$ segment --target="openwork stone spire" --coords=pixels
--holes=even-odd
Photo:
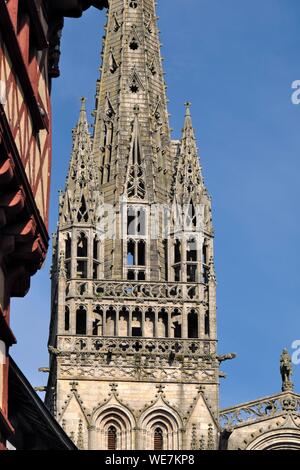
[[[139,143],[141,150],[141,156],[146,172],[153,175],[149,184],[150,197],[154,199],[159,197],[157,193],[162,192],[166,198],[167,188],[165,175],[167,171],[171,171],[170,150],[170,132],[166,102],[165,86],[160,53],[160,45],[157,26],[154,0],[127,1],[111,0],[102,55],[103,63],[101,70],[101,77],[97,85],[93,151],[95,158],[99,163],[102,184],[113,184],[117,189],[117,194],[126,194],[127,178],[132,178],[131,174],[127,172],[130,156],[130,149],[136,125],[132,127],[132,122],[138,120],[139,128]],[[134,112],[139,106],[139,114]]]
[[[96,167],[92,159],[92,144],[86,112],[86,99],[82,97],[79,119],[77,124],[73,131],[73,145],[68,177],[67,180],[67,188],[70,189],[81,187],[82,188],[86,186],[91,182],[96,183],[97,176],[97,172],[95,172]]]
[[[184,124],[180,146],[179,156],[177,160],[177,165],[175,173],[175,184],[174,191],[178,199],[187,204],[193,195],[194,203],[200,202],[204,186],[198,153],[197,145],[192,120],[190,107],[192,103],[186,102],[186,110]]]
[[[87,222],[91,221],[90,215],[95,222],[95,212],[96,206],[95,204],[99,185],[98,170],[93,159],[92,152],[92,144],[86,112],[86,100],[82,97],[79,119],[77,124],[72,133],[73,139],[73,143],[72,152],[67,180],[64,194],[60,198],[60,202],[61,214],[60,223],[75,221],[80,222]]]

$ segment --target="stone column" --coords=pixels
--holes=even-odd
[[[71,279],[75,279],[76,278],[77,266],[77,232],[75,228],[72,229],[71,238]]]
[[[182,309],[182,338],[184,338],[184,339],[188,338],[188,330],[187,313],[187,309],[185,304]]]
[[[170,338],[174,337],[173,332],[172,325],[172,321],[171,316],[172,314],[170,309],[168,309],[168,334],[167,332],[168,338]]]
[[[96,450],[100,447],[97,444],[97,434],[96,427],[95,425],[91,425],[89,426],[88,427],[88,450]]]
[[[106,309],[104,306],[103,311],[103,319],[102,332],[103,336],[106,336]]]
[[[115,317],[116,321],[115,330],[115,334],[118,338],[119,334],[119,317],[120,313],[118,308],[116,308],[115,311]]]
[[[145,337],[145,310],[143,307],[142,312],[142,337]]]
[[[131,337],[132,337],[132,311],[129,306],[128,324],[128,336]]]
[[[156,337],[157,339],[158,335],[158,311],[159,310],[155,309],[155,313],[154,328],[154,337]]]

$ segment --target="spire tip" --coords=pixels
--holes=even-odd
[[[192,103],[188,101],[185,103],[186,111],[185,116],[188,117],[192,116],[191,115],[191,112],[190,107],[191,109]]]
[[[85,97],[81,97],[81,110],[85,110],[86,100],[86,98]]]

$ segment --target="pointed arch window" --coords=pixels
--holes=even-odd
[[[67,280],[71,278],[71,265],[72,247],[72,242],[70,234],[67,234],[67,238],[65,240],[65,268]]]
[[[202,249],[202,273],[203,281],[206,285],[208,282],[209,269],[208,260],[208,247],[207,240],[204,240],[203,246]]]
[[[108,428],[107,435],[107,450],[114,451],[112,450],[117,450],[117,430],[115,426],[111,426]]]
[[[86,309],[82,306],[80,306],[76,311],[76,335],[85,335],[87,331],[87,318]]]
[[[154,450],[156,451],[160,451],[164,450],[164,442],[163,430],[159,427],[157,427],[154,431]]]
[[[194,230],[197,226],[197,219],[195,207],[192,198],[187,208],[186,219],[186,227],[190,229],[193,228]]]
[[[209,311],[206,311],[205,316],[204,323],[205,335],[210,335],[210,318]]]
[[[175,241],[174,250],[174,262],[176,263],[180,263],[181,261],[181,243],[178,239]]]
[[[88,241],[86,235],[82,232],[81,232],[78,239],[77,244],[77,257],[87,257],[88,247]]]
[[[192,310],[188,315],[188,338],[198,338],[198,315],[196,311],[194,310]]]
[[[128,266],[127,277],[128,280],[145,280],[146,274],[145,269],[147,262],[147,246],[145,237],[147,229],[147,215],[145,207],[131,206],[127,208],[127,268]]]
[[[92,335],[95,336],[101,336],[103,333],[103,311],[99,305],[98,304],[94,310],[93,310],[95,317],[95,318],[92,325]]]
[[[173,246],[174,254],[173,253],[174,265],[173,263],[174,281],[176,282],[180,282],[181,280],[182,268],[181,264],[182,260],[182,247],[180,239],[176,239]]]
[[[71,245],[72,243],[70,234],[67,234],[67,238],[65,240],[65,259],[70,259],[71,257]]]
[[[98,239],[97,235],[96,235],[93,240],[93,279],[96,280],[99,278],[99,274],[100,258],[100,242]]]
[[[83,194],[81,198],[80,207],[77,216],[77,221],[80,222],[88,222],[88,218],[89,219],[87,207],[84,195]]]
[[[69,331],[70,329],[70,311],[68,306],[66,306],[65,309],[65,316],[64,327],[65,331]]]
[[[197,250],[197,244],[196,239],[192,238],[192,239],[187,240],[186,251],[187,271],[186,276],[187,274],[187,282],[197,282],[198,272],[198,268],[197,261],[198,257]]]
[[[77,262],[76,277],[82,279],[86,279],[88,276],[87,267],[88,269],[88,239],[84,232],[80,232],[79,236],[77,240]]]
[[[136,37],[134,36],[133,36],[130,41],[129,46],[131,50],[136,51],[139,47],[139,43]]]

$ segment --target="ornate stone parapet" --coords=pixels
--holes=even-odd
[[[150,339],[128,338],[115,338],[109,337],[103,338],[59,336],[58,341],[58,348],[54,352],[58,357],[58,378],[65,379],[80,380],[84,379],[103,380],[115,380],[160,382],[201,383],[218,384],[218,363],[215,353],[215,343],[187,340]]]
[[[105,299],[129,299],[164,300],[195,301],[203,299],[203,292],[206,285],[199,283],[195,284],[185,283],[150,282],[140,282],[136,281],[132,282],[126,281],[108,281],[104,280],[95,282],[90,280],[81,281],[77,280],[70,280],[67,284],[67,297],[78,296],[92,296],[98,300]]]
[[[211,360],[215,359],[216,349],[216,343],[213,341],[207,341],[184,339],[156,339],[119,337],[119,338],[114,337],[78,336],[58,336],[58,342],[57,351],[63,354],[74,353],[78,352],[83,353],[98,353],[127,355],[125,356],[140,354],[138,355],[165,356],[169,356],[173,357],[180,356],[193,358],[198,357],[205,357]]]
[[[292,412],[300,415],[300,396],[293,393],[283,393],[281,394],[268,397],[264,399],[245,403],[238,406],[222,410],[220,417],[220,423],[223,429],[230,429],[269,418]]]

